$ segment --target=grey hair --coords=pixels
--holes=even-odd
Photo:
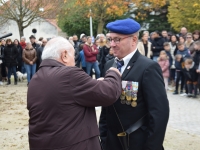
[[[61,53],[64,49],[65,50],[70,54],[68,55],[73,56],[74,54],[74,49],[73,47],[68,40],[62,37],[57,37],[52,39],[46,44],[46,45],[42,54],[42,60],[47,59],[56,59],[60,58]]]
[[[26,38],[23,36],[20,38],[23,39],[26,41]]]

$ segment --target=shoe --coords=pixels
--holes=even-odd
[[[10,85],[11,84],[11,80],[9,78],[8,81],[6,85]]]
[[[175,95],[179,94],[178,93],[176,90],[172,93]]]
[[[183,94],[180,94],[180,96],[187,96],[189,94],[185,93],[181,93]]]

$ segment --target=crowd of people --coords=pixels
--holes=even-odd
[[[173,94],[177,94],[186,95],[189,97],[197,97],[198,91],[200,91],[200,31],[196,30],[192,33],[188,33],[186,28],[182,27],[179,34],[173,34],[164,30],[161,33],[157,31],[150,33],[147,31],[142,31],[141,39],[138,43],[137,48],[140,53],[145,56],[159,63],[163,72],[163,76],[166,90],[169,89],[168,85],[175,86],[175,90]],[[3,81],[7,81],[7,85],[11,84],[10,78],[13,73],[14,77],[14,84],[17,84],[17,80],[18,81],[16,72],[19,71],[23,73],[27,73],[27,79],[29,83],[33,75],[39,68],[40,64],[42,60],[41,58],[42,52],[47,42],[46,39],[41,38],[36,42],[35,36],[31,35],[30,38],[30,42],[26,42],[26,40],[23,36],[19,42],[16,38],[13,42],[11,39],[2,39],[1,42],[0,61],[1,65],[0,78],[0,85],[2,85]],[[76,66],[82,68],[85,72],[91,76],[95,73],[96,79],[102,77],[104,73],[104,66],[106,62],[114,58],[113,51],[110,47],[109,33],[105,35],[103,34],[98,34],[96,38],[91,37],[84,34],[80,34],[80,41],[77,35],[74,35],[67,38],[74,48],[75,50],[75,58]],[[179,88],[179,84],[181,84],[180,91]]]

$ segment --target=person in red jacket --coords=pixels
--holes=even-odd
[[[86,71],[89,76],[90,74],[92,69],[96,70],[95,71],[96,77],[97,80],[100,76],[100,72],[97,60],[96,58],[98,53],[99,52],[97,47],[96,46],[92,44],[92,39],[89,35],[87,38],[87,42],[86,42],[83,47],[86,63]]]

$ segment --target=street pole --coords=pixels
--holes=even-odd
[[[92,13],[90,8],[90,34],[91,38],[93,38],[93,34],[92,21]]]

